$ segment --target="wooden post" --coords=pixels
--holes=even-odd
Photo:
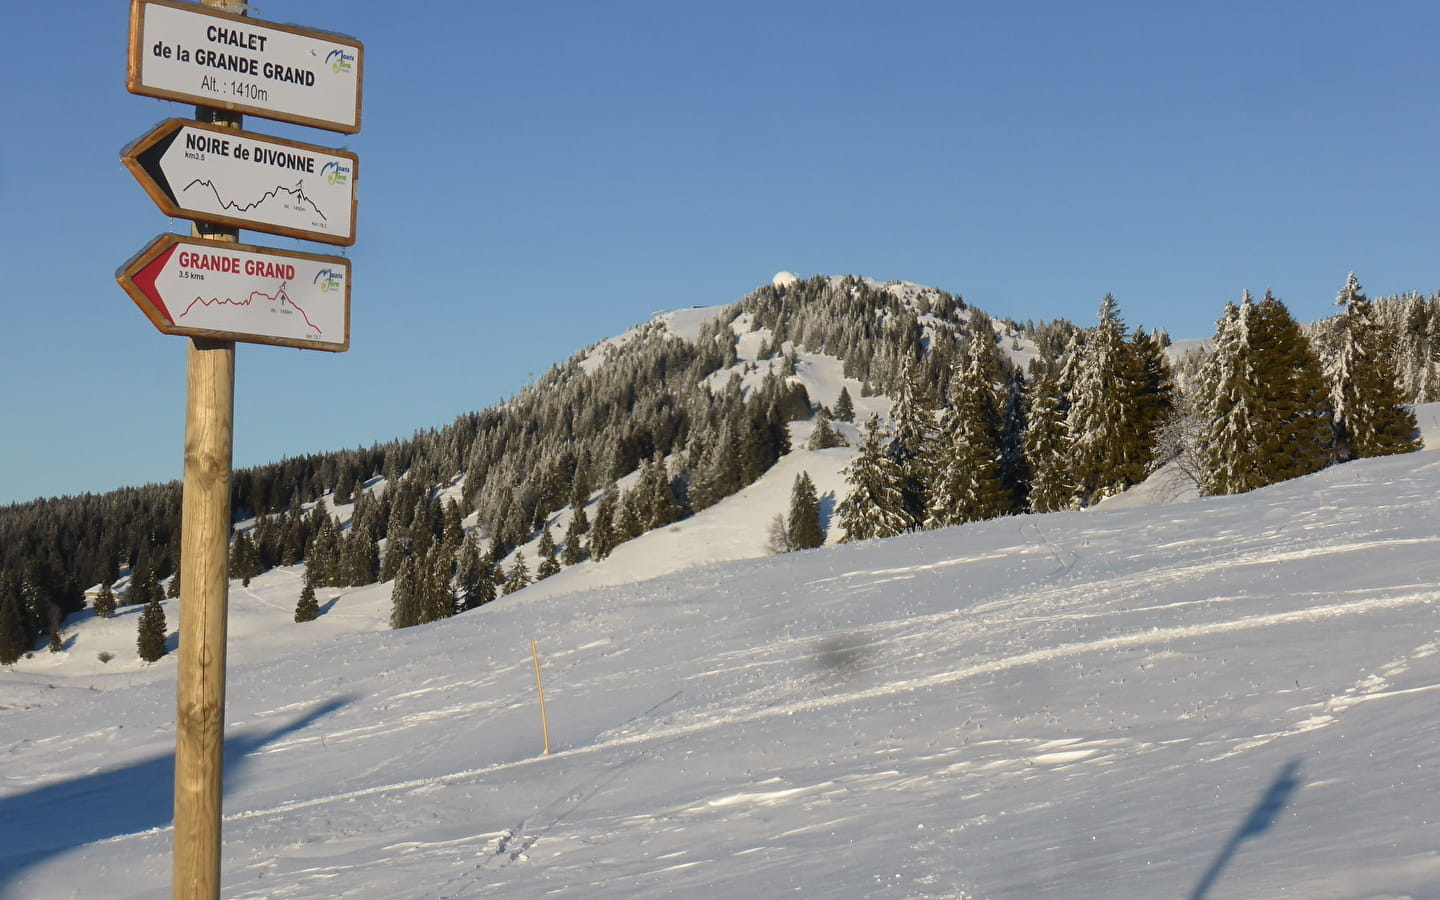
[[[182,506],[180,627],[175,759],[173,897],[188,900],[215,900],[219,897],[221,801],[222,790],[228,599],[228,549],[229,545],[235,346],[233,342],[192,339],[188,351],[187,401],[184,481]]]
[[[550,742],[548,730],[548,718],[546,711],[537,642],[532,638],[531,646],[538,692],[544,739],[544,754],[550,755]]]
[[[233,445],[235,342],[192,338],[188,350],[181,550],[180,632],[177,695],[172,896],[178,900],[217,900],[220,896],[221,823],[228,602],[228,554],[231,525],[230,499]],[[239,129],[242,117],[199,106],[195,118]],[[221,242],[238,242],[238,230],[195,226],[194,235]],[[223,9],[244,5],[230,0],[202,0],[205,6]]]

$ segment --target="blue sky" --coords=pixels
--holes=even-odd
[[[731,302],[782,270],[911,280],[948,289],[995,316],[1092,322],[1101,296],[1112,291],[1129,323],[1166,327],[1175,338],[1208,336],[1225,301],[1270,287],[1303,319],[1326,316],[1347,272],[1355,270],[1371,296],[1440,288],[1435,208],[1440,7],[1417,3],[1095,3],[613,2],[502,4],[261,0],[257,17],[344,32],[366,42],[364,130],[350,137],[247,117],[246,129],[355,151],[361,156],[350,352],[343,354],[239,345],[234,462],[239,466],[404,437],[504,399],[552,364],[663,309]],[[124,92],[127,0],[85,0],[81,4],[15,3],[0,42],[0,248],[6,321],[0,340],[0,503],[179,478],[181,473],[186,339],[158,334],[114,282],[114,270],[158,233],[189,228],[160,214],[119,162],[119,149],[166,117],[190,117],[193,108]],[[246,242],[329,253],[323,246],[244,231]]]

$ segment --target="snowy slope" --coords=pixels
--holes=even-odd
[[[324,616],[303,626],[290,622],[299,572],[281,569],[233,591],[224,895],[231,898],[644,897],[1385,898],[1440,897],[1440,453],[1352,463],[1246,496],[1001,520],[898,539],[739,561],[701,516],[621,547],[614,567],[671,573],[627,585],[530,589],[449,621],[398,632],[383,630],[387,587],[323,592]],[[68,649],[0,672],[0,896],[11,898],[167,897],[174,655],[150,667],[133,663],[133,620],[74,624]],[[554,754],[543,757],[529,640],[542,651]],[[776,504],[794,473],[781,468],[773,489],[726,503]],[[94,659],[107,646],[122,655],[106,665]]]

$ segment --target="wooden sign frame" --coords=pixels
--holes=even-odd
[[[265,21],[176,0],[131,0],[126,88],[132,93],[350,134],[357,133],[361,127],[361,101],[363,77],[364,46],[359,40],[333,32]],[[219,52],[227,59],[257,61],[245,55],[258,51],[277,34],[311,40],[335,48],[346,48],[354,53],[342,54],[334,64],[353,69],[354,87],[353,113],[345,115],[308,113],[278,105],[262,105],[260,101],[268,101],[269,90],[262,71],[241,75],[242,81],[235,81],[233,70],[218,66],[209,77],[224,81],[229,93],[186,88],[156,83],[170,76],[147,79],[145,65],[151,56],[179,64],[178,53]],[[204,46],[174,47],[145,39],[146,10],[162,8],[221,23],[224,33],[239,43],[220,40],[220,52]],[[238,36],[243,34],[259,47],[252,51]],[[197,63],[195,74],[197,82],[208,72]],[[342,51],[328,50],[326,56]]]

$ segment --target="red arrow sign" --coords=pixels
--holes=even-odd
[[[162,333],[340,352],[349,348],[350,265],[348,259],[166,234],[157,238],[116,272],[119,284]]]

